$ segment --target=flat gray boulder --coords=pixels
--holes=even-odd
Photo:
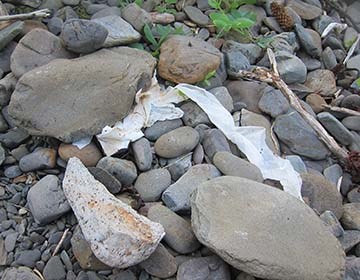
[[[82,138],[100,133],[103,127],[107,125],[112,125],[126,116],[132,106],[136,92],[142,88],[146,89],[150,84],[156,62],[152,56],[144,51],[125,47],[119,47],[108,49],[103,49],[91,54],[74,59],[60,59],[52,61],[48,64],[33,70],[23,75],[17,84],[9,105],[9,113],[14,119],[16,125],[23,127],[32,135],[51,136],[66,142],[72,142]]]
[[[312,209],[292,196],[278,189],[253,181],[243,178],[227,176],[213,179],[201,184],[191,195],[191,221],[194,232],[199,241],[217,254],[234,267],[259,278],[285,280],[341,280],[344,273],[345,257],[344,252],[336,238],[328,231]]]

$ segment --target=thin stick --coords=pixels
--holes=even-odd
[[[54,252],[53,252],[52,256],[55,256],[59,250],[61,246],[65,239],[67,232],[68,234],[69,228],[67,228],[63,233],[63,234],[59,242],[55,248]]]
[[[43,9],[41,10],[35,11],[28,13],[21,14],[9,15],[0,16],[0,21],[19,20],[24,20],[28,19],[41,18],[48,17],[51,15],[51,11],[48,9]]]
[[[45,279],[41,273],[38,269],[34,268],[33,270],[35,274],[37,274],[41,280],[45,280]]]
[[[331,152],[335,155],[343,162],[345,162],[347,158],[347,151],[340,146],[328,133],[316,119],[310,114],[305,110],[301,104],[299,99],[281,78],[278,72],[277,65],[273,51],[269,48],[267,52],[270,62],[272,68],[272,72],[263,68],[256,67],[253,72],[245,71],[240,71],[233,76],[236,78],[250,78],[259,80],[264,82],[271,83],[279,89],[285,96],[289,100],[290,104],[304,119],[314,130],[317,134],[320,139],[328,148]]]
[[[337,112],[353,116],[360,116],[360,112],[353,110],[345,108],[334,106],[326,105],[322,105],[322,107],[334,112]]]

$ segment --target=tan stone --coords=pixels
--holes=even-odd
[[[306,102],[308,103],[315,113],[318,113],[323,111],[325,109],[321,106],[323,105],[327,105],[327,104],[324,98],[317,94],[311,94],[306,97]]]
[[[187,83],[192,84],[204,80],[208,73],[217,69],[220,65],[221,59],[221,55],[220,51],[210,44],[202,40],[185,36],[177,35],[171,37],[162,44],[158,67],[159,75],[165,79],[177,83]]]
[[[71,157],[75,157],[79,158],[84,165],[88,167],[89,166],[95,166],[100,159],[102,158],[102,154],[95,144],[93,143],[88,144],[88,145],[81,149],[71,144],[62,144],[59,146],[58,153],[61,159],[65,160],[63,161],[68,161]]]

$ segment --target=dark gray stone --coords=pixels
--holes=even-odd
[[[62,19],[58,17],[52,17],[48,22],[47,24],[49,31],[55,35],[59,35],[61,32],[63,28],[63,25],[64,23]]]
[[[331,48],[330,47],[326,47],[322,54],[322,60],[324,64],[325,68],[330,70],[334,68],[337,64],[337,60],[335,55]]]
[[[345,278],[343,279],[350,280],[356,280],[360,279],[360,258],[357,258],[352,256],[346,258],[345,269],[346,267],[345,274]],[[355,3],[357,3],[356,1]]]
[[[6,237],[4,242],[5,248],[6,251],[9,252],[13,251],[15,248],[16,242],[19,235],[17,232],[13,232],[15,233],[8,234]]]
[[[180,108],[184,113],[184,114],[182,118],[183,121],[186,126],[194,127],[200,124],[205,124],[210,125],[211,123],[208,117],[204,111],[194,102],[190,101],[180,106]]]
[[[14,166],[7,167],[4,172],[4,175],[9,178],[12,179],[21,175],[22,173],[22,172],[18,165],[12,165]]]
[[[55,167],[56,165],[56,152],[54,149],[46,148],[39,148],[33,152],[24,156],[20,159],[19,164],[20,169],[24,172],[26,172],[43,169],[50,169]]]
[[[291,54],[287,52],[282,51],[275,53],[275,55],[278,65],[278,70],[281,77],[284,81],[284,82],[288,84],[297,83],[304,83],[306,79],[307,71],[306,65],[296,56]]]
[[[15,37],[21,33],[24,27],[24,23],[21,21],[17,21],[0,30],[0,51],[4,49]]]
[[[211,160],[217,152],[221,152],[223,151],[227,152],[231,152],[229,144],[226,138],[222,132],[218,129],[211,129],[207,131],[206,130],[202,143],[205,153]]]
[[[27,250],[19,252],[18,255],[15,255],[15,261],[17,265],[21,265],[26,266],[32,268],[34,267],[36,262],[39,260],[40,260],[41,254],[41,252],[37,249],[33,249],[35,250]]]
[[[62,30],[61,37],[65,43],[65,47],[69,50],[76,53],[83,53],[85,54],[93,52],[102,47],[105,40],[108,35],[108,30],[101,25],[95,22],[87,20],[79,19],[73,19],[65,22]]]
[[[47,263],[44,268],[43,275],[46,280],[61,280],[65,279],[66,273],[63,263],[62,263],[60,258],[58,256],[54,256],[50,258],[50,259]]]
[[[154,124],[150,127],[145,129],[144,136],[151,141],[155,141],[156,140],[162,135],[173,130],[182,126],[182,122],[181,119],[174,119],[176,120],[171,120],[159,121]]]
[[[21,144],[26,140],[29,138],[29,134],[23,129],[19,128],[15,128],[8,130],[6,133],[2,134],[0,134],[0,141],[5,147],[10,148],[10,149],[15,148]]]
[[[272,87],[266,87],[263,94],[259,101],[258,105],[261,110],[265,113],[270,115],[271,117],[275,118],[280,115],[285,113],[289,110],[290,106],[288,101],[281,92],[282,91],[277,90]]]
[[[21,266],[22,267],[14,268],[16,267],[8,268],[6,269],[3,274],[1,279],[4,280],[41,280],[30,268]]]
[[[88,169],[90,173],[94,176],[94,178],[102,183],[111,193],[116,194],[120,192],[122,188],[121,182],[112,175],[109,172],[102,168],[96,167],[89,167]]]
[[[46,224],[50,222],[55,220],[67,212],[71,209],[64,194],[60,185],[59,179],[54,175],[47,175],[35,184],[29,191],[27,195],[27,198],[30,210],[36,221],[41,224]]]
[[[335,237],[340,237],[344,235],[344,230],[339,221],[333,212],[329,211],[326,211],[320,215],[320,217],[324,223],[331,233],[333,233]]]
[[[199,9],[193,6],[185,6],[183,9],[183,10],[190,20],[202,27],[208,25],[210,21],[209,17],[206,15]]]
[[[348,252],[354,247],[358,244],[360,243],[360,231],[356,230],[345,230],[343,236],[342,236],[339,238],[338,239],[342,246],[345,252]]]
[[[348,116],[342,120],[342,124],[347,128],[351,130],[360,131],[360,116]]]
[[[295,29],[299,39],[300,43],[304,49],[310,56],[318,58],[321,56],[322,50],[321,39],[319,34],[315,31],[311,29],[304,28],[301,24],[295,24]]]
[[[143,28],[145,24],[151,24],[151,18],[149,14],[144,10],[140,8],[137,4],[133,3],[128,5],[122,10],[122,16],[124,20],[125,20],[133,26],[137,31],[142,32]]]
[[[132,150],[134,155],[135,162],[137,166],[140,171],[146,171],[150,169],[151,169],[152,161],[152,153],[150,143],[147,139],[143,137],[143,138],[131,143]]]

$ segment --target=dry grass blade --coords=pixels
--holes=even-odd
[[[61,238],[59,242],[55,248],[54,252],[53,252],[52,256],[55,256],[58,252],[62,244],[63,243],[66,236],[69,230],[69,228],[67,228],[63,233]]]

